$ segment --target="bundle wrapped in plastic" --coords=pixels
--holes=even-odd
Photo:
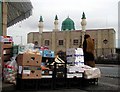
[[[92,68],[86,67],[88,68],[84,68],[84,78],[89,79],[97,78],[101,77],[101,72],[99,68]]]
[[[25,45],[25,51],[30,50],[28,49],[33,50],[34,48],[34,44],[32,43],[28,43],[30,44]]]
[[[78,66],[67,66],[67,71],[68,73],[72,73],[79,72],[84,73],[84,78],[89,79],[97,78],[101,77],[101,73],[100,69],[95,67],[96,68],[93,68],[87,65],[80,65]]]
[[[88,69],[92,69],[93,68],[87,65],[80,65],[84,70]]]
[[[17,57],[13,57],[12,56],[11,61],[6,62],[4,66],[3,72],[4,82],[6,82],[16,84],[16,80],[14,79],[16,79],[17,69],[17,64],[15,58]]]
[[[34,50],[34,44],[32,43],[30,43],[26,45],[19,45],[19,49],[18,54],[22,54],[27,52],[30,51]]]

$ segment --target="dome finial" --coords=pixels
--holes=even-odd
[[[83,11],[82,18],[80,19],[86,19],[85,14]]]
[[[41,15],[40,18],[39,22],[43,22],[43,19]]]
[[[69,14],[68,17],[69,19]]]

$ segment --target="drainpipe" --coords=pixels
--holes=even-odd
[[[2,36],[2,1],[0,0],[0,36]]]
[[[2,36],[2,0],[0,0],[0,36]],[[0,42],[0,76],[2,72],[2,44]],[[2,77],[1,75],[0,77],[0,81],[1,81]],[[2,86],[2,82],[0,82],[0,86],[1,84]],[[0,91],[1,91],[1,90],[0,89]]]

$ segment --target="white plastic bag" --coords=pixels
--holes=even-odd
[[[12,80],[14,84],[15,82],[15,80],[17,72],[17,64],[15,58],[16,60],[16,57],[12,57],[10,62],[9,60],[6,64],[5,62],[3,74],[4,76],[4,81],[7,82],[12,83]]]

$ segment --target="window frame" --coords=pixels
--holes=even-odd
[[[79,40],[77,39],[73,39],[73,45],[79,45]]]
[[[58,40],[58,44],[59,46],[63,46],[64,44],[64,40]]]
[[[44,41],[44,45],[47,46],[51,45],[50,44],[50,39],[49,41],[48,39]]]

